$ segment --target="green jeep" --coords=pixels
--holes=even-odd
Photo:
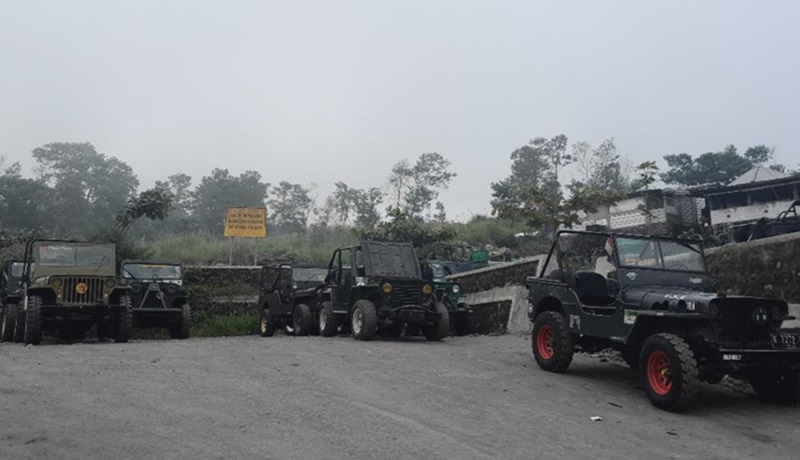
[[[434,286],[436,298],[445,305],[449,313],[450,323],[454,336],[466,335],[472,332],[472,309],[465,303],[461,301],[462,294],[460,285],[447,279],[448,272],[447,267],[439,262],[429,263],[433,271],[434,277]]]
[[[124,280],[118,280],[115,273],[115,245],[109,244],[54,240],[31,240],[26,247],[25,269],[22,282],[22,293],[25,324],[23,337],[26,344],[40,344],[44,329],[56,328],[62,337],[82,338],[87,330],[96,323],[99,339],[109,333],[116,342],[128,342],[131,330],[133,309],[128,287]]]
[[[420,329],[428,340],[439,340],[449,334],[449,312],[445,305],[436,298],[432,283],[422,280],[417,257],[413,247],[410,243],[363,241],[360,245],[348,248],[336,249],[329,264],[325,287],[319,291],[320,301],[319,327],[321,336],[332,336],[338,333],[340,325],[350,329],[353,337],[358,340],[371,340],[378,332],[391,337],[401,336],[406,326]]]

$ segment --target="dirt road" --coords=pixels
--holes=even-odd
[[[800,449],[800,408],[775,407],[719,386],[702,388],[699,405],[687,415],[674,415],[653,408],[643,395],[634,373],[622,365],[579,355],[566,376],[541,372],[530,357],[528,337],[516,336],[451,338],[438,344],[417,340],[357,342],[348,337],[331,338],[278,336],[138,342],[121,345],[109,343],[56,344],[32,347],[0,343],[0,459],[126,459],[385,459],[704,458],[796,458]]]

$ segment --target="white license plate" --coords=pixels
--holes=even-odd
[[[796,333],[782,333],[778,334],[772,334],[772,343],[774,348],[785,349],[800,348],[800,334]]]

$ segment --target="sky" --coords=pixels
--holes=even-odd
[[[660,159],[667,153],[720,151],[728,143],[740,148],[763,143],[777,148],[777,161],[794,168],[800,163],[798,125],[800,59],[800,1],[448,1],[196,1],[20,1],[0,0],[0,153],[8,162],[19,161],[32,176],[31,150],[48,142],[89,141],[102,153],[117,157],[133,166],[144,188],[175,172],[185,172],[197,181],[217,166],[235,173],[257,169],[267,182],[316,183],[322,199],[339,180],[357,188],[386,185],[390,169],[399,160],[434,151],[447,157],[458,175],[440,197],[452,218],[490,212],[491,183],[509,175],[510,153],[534,137],[567,134],[570,142],[585,141],[595,145],[610,137],[632,164]]]

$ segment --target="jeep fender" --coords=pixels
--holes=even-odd
[[[644,311],[639,311],[625,343],[629,346],[639,346],[650,336],[660,333],[669,333],[679,336],[691,344],[696,344],[701,337],[706,342],[717,342],[711,318],[698,314],[670,314],[666,312]]]

